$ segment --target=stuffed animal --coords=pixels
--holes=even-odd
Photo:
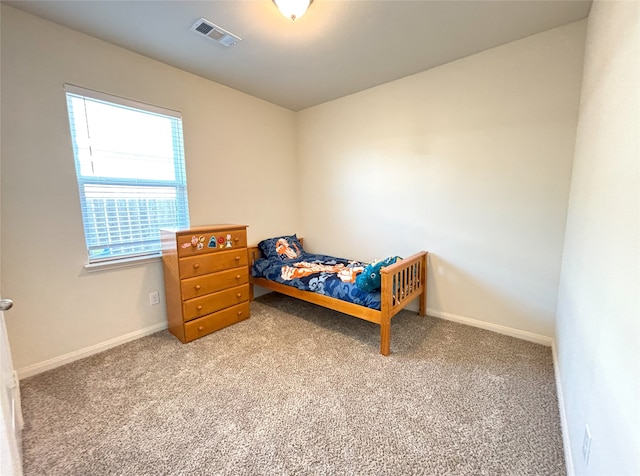
[[[394,264],[397,260],[402,258],[398,256],[390,257],[381,260],[377,260],[366,266],[362,273],[357,276],[355,284],[361,290],[367,292],[373,292],[379,290],[381,286],[381,277],[380,272],[381,268]]]

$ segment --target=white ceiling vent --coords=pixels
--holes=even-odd
[[[242,39],[203,18],[200,18],[191,28],[191,30],[201,34],[209,38],[226,46],[232,46]]]

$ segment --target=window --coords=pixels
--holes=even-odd
[[[159,229],[165,227],[189,227],[189,219],[181,115],[176,112],[65,84],[70,126],[89,263],[96,263],[157,254],[161,250]]]

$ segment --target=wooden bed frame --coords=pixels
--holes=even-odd
[[[333,310],[375,323],[380,325],[380,353],[385,356],[390,355],[391,327],[391,318],[407,306],[414,299],[419,298],[419,316],[426,316],[426,294],[427,252],[421,251],[405,259],[399,260],[394,264],[381,269],[381,309],[377,310],[344,301],[309,291],[304,291],[297,288],[261,278],[253,278],[249,272],[250,294],[250,299],[253,300],[253,286],[256,285]],[[249,270],[253,266],[254,262],[262,256],[258,247],[248,247]],[[394,277],[397,284],[393,290]]]

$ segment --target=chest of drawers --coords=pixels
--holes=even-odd
[[[161,229],[162,255],[168,324],[170,332],[185,343],[233,324],[249,317],[249,292],[246,225],[212,225],[179,230]]]

